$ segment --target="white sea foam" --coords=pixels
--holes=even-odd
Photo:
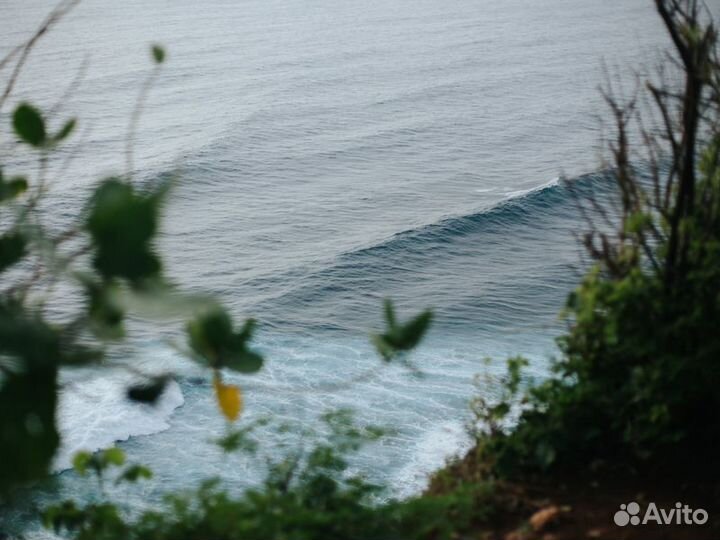
[[[111,446],[116,441],[126,440],[132,436],[147,435],[159,432],[169,428],[169,418],[175,409],[183,405],[184,399],[179,386],[174,380],[170,382],[162,395],[154,405],[134,403],[126,398],[126,387],[132,380],[128,375],[106,370],[98,376],[74,381],[66,385],[60,393],[57,416],[62,442],[53,464],[53,470],[57,472],[71,467],[72,456],[79,450],[93,451]]]
[[[441,468],[450,458],[464,454],[471,447],[471,441],[462,423],[455,421],[440,422],[437,426],[424,432],[412,449],[405,466],[399,469],[394,475],[391,484],[395,496],[402,498],[417,494],[426,487],[430,475],[435,471]]]
[[[520,190],[509,191],[504,193],[505,197],[505,200],[517,198],[526,196],[532,193],[538,192],[557,185],[560,185],[563,180],[564,182],[564,177],[555,177],[547,182],[531,188]]]

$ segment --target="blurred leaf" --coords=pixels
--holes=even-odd
[[[38,147],[42,146],[46,141],[46,135],[45,124],[41,114],[37,109],[26,103],[23,103],[17,107],[13,115],[13,125],[15,132],[21,140],[33,146]]]
[[[25,255],[27,242],[25,238],[20,233],[10,233],[0,237],[0,272],[19,261]]]
[[[239,417],[243,404],[242,396],[239,387],[232,385],[225,385],[221,380],[217,373],[214,377],[213,383],[218,403],[223,415],[230,421],[234,421]]]
[[[59,143],[65,139],[73,132],[76,125],[76,119],[70,119],[65,123],[61,129],[53,138],[53,143]]]
[[[0,493],[13,486],[40,478],[46,474],[59,443],[59,437],[55,422],[55,411],[57,396],[57,365],[60,355],[59,340],[56,331],[37,318],[27,314],[17,303],[0,303],[0,357],[16,359],[19,370],[5,371],[0,384],[0,476]]]
[[[432,321],[432,313],[429,309],[423,312],[406,323],[402,324],[397,321],[394,308],[390,300],[386,300],[384,308],[386,323],[386,331],[382,334],[372,334],[371,339],[381,357],[387,361],[389,361],[398,354],[409,351],[417,346],[427,331]]]
[[[251,319],[247,320],[239,332],[234,332],[231,316],[222,307],[216,306],[196,317],[187,326],[189,346],[199,359],[215,368],[226,367],[242,373],[254,373],[262,367],[263,361],[262,356],[250,350],[249,345],[255,326],[255,321]]]
[[[400,333],[399,342],[395,347],[403,350],[408,350],[417,346],[425,334],[432,320],[432,311],[425,311],[411,320],[401,328]]]
[[[54,370],[61,356],[61,339],[57,329],[48,325],[36,315],[28,312],[17,302],[7,300],[0,297],[0,356],[13,357],[21,361],[24,374],[36,370],[40,371]]]
[[[225,453],[232,453],[240,450],[250,453],[254,453],[257,449],[257,441],[249,438],[250,433],[254,425],[249,428],[231,431],[224,436],[214,441]]]
[[[85,278],[81,276],[80,279],[85,287],[88,300],[88,313],[90,320],[90,329],[97,338],[104,339],[119,339],[124,337],[124,330],[123,323],[125,314],[115,300],[114,289],[103,284],[99,284],[90,278]]]
[[[75,471],[82,476],[84,476],[90,466],[92,459],[92,454],[88,452],[82,451],[76,453],[73,458],[72,464]]]
[[[261,369],[263,362],[263,358],[259,354],[244,349],[239,352],[228,354],[225,360],[224,366],[235,371],[243,373],[253,373],[258,371]]]
[[[133,483],[141,479],[150,479],[153,475],[151,470],[143,466],[139,465],[133,465],[124,470],[120,476],[116,479],[116,484],[123,482],[128,482]]]
[[[105,463],[109,465],[113,465],[118,466],[122,465],[125,461],[125,455],[123,451],[118,448],[115,447],[104,450],[102,453],[102,458]]]
[[[382,335],[373,334],[375,335],[371,335],[371,341],[375,347],[378,353],[381,357],[387,361],[391,360],[397,353],[394,347],[389,344]]]
[[[85,451],[77,452],[73,458],[73,468],[82,476],[86,475],[90,469],[96,474],[98,478],[102,477],[104,471],[111,465],[120,466],[125,462],[125,455],[123,451],[114,447],[97,452],[93,454]]]
[[[0,202],[7,200],[12,199],[26,191],[28,186],[28,183],[26,179],[22,177],[15,177],[6,182],[3,176],[2,170],[0,168]]]
[[[231,342],[231,346],[227,352],[224,365],[233,370],[244,373],[254,373],[261,369],[263,362],[262,356],[248,349],[247,344],[252,337],[256,323],[254,319],[248,319],[243,326],[239,333],[232,336]]]
[[[5,488],[41,478],[46,474],[59,443],[59,437],[55,422],[56,386],[56,371],[52,369],[5,377],[0,390],[0,464],[0,493]]]
[[[499,403],[494,406],[490,407],[490,413],[494,419],[499,420],[504,419],[506,415],[510,413],[510,404],[504,401]]]
[[[86,228],[90,232],[95,249],[94,266],[105,279],[117,277],[126,279],[136,286],[144,280],[158,276],[161,269],[160,261],[153,252],[150,244],[156,232],[159,209],[165,190],[162,189],[148,195],[136,193],[131,185],[116,179],[108,179],[96,191],[91,202],[91,207],[86,223]]]
[[[104,354],[103,350],[94,346],[84,343],[75,342],[73,343],[62,343],[61,360],[62,365],[73,366],[80,366],[85,365],[102,360]]]
[[[164,48],[158,44],[154,44],[151,48],[152,55],[153,59],[157,64],[161,64],[164,62],[166,54]]]
[[[127,389],[127,396],[130,400],[143,403],[154,404],[164,391],[168,381],[168,377],[158,377],[147,383],[132,386]]]
[[[223,309],[217,306],[214,309],[207,311],[188,323],[187,329],[190,348],[213,367],[221,367],[221,361],[222,349],[231,341],[233,332],[231,316]]]
[[[81,527],[84,523],[86,519],[86,512],[76,506],[74,501],[68,500],[59,505],[52,506],[46,509],[43,514],[43,523],[47,528],[51,528],[57,535],[63,527],[69,531],[73,531]]]

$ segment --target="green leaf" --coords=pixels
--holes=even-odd
[[[27,103],[23,103],[17,107],[13,115],[13,127],[16,133],[21,140],[35,147],[40,147],[44,145],[47,137],[46,134],[45,124],[41,114],[37,109]]]
[[[152,56],[154,61],[158,64],[162,64],[165,59],[165,51],[163,47],[157,44],[153,44],[151,48]]]
[[[624,228],[626,232],[631,233],[640,233],[652,224],[652,216],[649,215],[642,212],[636,212],[627,217]]]
[[[120,466],[124,464],[125,460],[125,455],[122,450],[113,447],[93,454],[83,451],[76,453],[73,459],[73,467],[78,474],[85,476],[90,469],[101,479],[104,471],[111,465]]]
[[[2,170],[0,170],[0,202],[7,200],[13,199],[27,190],[28,184],[27,180],[22,177],[15,177],[6,182],[3,177]]]
[[[371,335],[371,341],[382,358],[388,361],[392,359],[395,356],[396,352],[395,348],[388,343],[382,335]]]
[[[125,463],[125,455],[123,451],[118,448],[114,447],[104,450],[102,454],[102,458],[105,463],[109,465],[114,465],[119,466]]]
[[[226,453],[232,453],[238,451],[242,451],[251,454],[256,452],[258,445],[257,441],[251,438],[250,435],[255,426],[256,425],[250,425],[249,427],[235,430],[230,430],[226,435],[213,441]]]
[[[260,370],[263,364],[263,357],[257,353],[247,350],[244,346],[240,350],[228,352],[224,359],[224,366],[235,371],[243,373],[254,373]]]
[[[73,132],[76,125],[76,119],[70,119],[65,123],[61,129],[53,138],[53,143],[59,143],[65,139]]]
[[[92,456],[89,452],[82,451],[75,454],[72,462],[74,470],[83,477],[86,473],[91,464]]]
[[[433,316],[431,311],[425,311],[413,319],[400,329],[398,342],[395,347],[404,350],[408,350],[417,346],[429,327]]]
[[[11,370],[3,368],[0,384],[0,499],[5,490],[19,484],[38,479],[46,474],[59,443],[59,437],[55,423],[57,395],[57,367],[63,357],[59,332],[36,316],[27,313],[23,306],[6,298],[0,298],[0,358],[6,359],[11,358],[17,367]]]
[[[6,376],[0,384],[0,469],[0,494],[12,487],[44,477],[47,473],[52,460],[59,445],[59,436],[55,422],[57,383],[57,371],[51,366],[37,366],[22,374]]]
[[[256,324],[253,319],[248,319],[243,326],[239,333],[233,335],[230,341],[230,346],[226,352],[226,356],[224,360],[225,366],[233,370],[244,373],[254,373],[261,369],[263,362],[262,356],[248,349],[248,343],[251,339]]]
[[[500,420],[505,418],[510,411],[510,404],[506,402],[501,402],[490,408],[490,413],[494,420]]]
[[[220,360],[221,350],[232,337],[232,321],[229,314],[220,307],[215,307],[192,320],[187,326],[189,346],[197,355],[213,367],[220,367]]]
[[[136,482],[140,479],[150,479],[153,475],[151,470],[143,466],[139,465],[133,465],[124,470],[120,476],[116,479],[116,484],[123,482],[127,482],[132,483]]]
[[[90,233],[95,250],[93,262],[95,268],[105,279],[118,278],[126,278],[133,286],[139,286],[146,280],[159,276],[161,269],[160,261],[153,251],[151,244],[157,229],[159,210],[165,190],[161,189],[147,195],[136,193],[133,187],[127,183],[117,179],[108,179],[96,191],[91,201],[91,207],[86,223],[86,228]]]
[[[47,508],[43,513],[43,523],[46,528],[51,529],[57,534],[64,528],[69,531],[75,531],[82,527],[87,518],[85,510],[77,508],[74,501],[68,500],[58,505],[54,505]]]
[[[27,241],[21,234],[14,232],[0,237],[0,272],[1,272],[19,261],[25,255],[26,251]]]
[[[386,331],[382,334],[375,334],[371,335],[371,340],[381,357],[387,361],[400,354],[411,350],[417,346],[427,331],[431,323],[433,315],[428,309],[404,324],[397,323],[393,304],[386,299],[384,308],[386,323]]]
[[[263,362],[262,356],[249,349],[249,345],[255,326],[255,320],[249,319],[238,332],[234,331],[231,317],[222,307],[216,306],[198,316],[187,325],[189,347],[196,355],[197,359],[216,369],[226,367],[242,373],[253,373],[261,369]]]
[[[90,329],[97,338],[109,340],[124,338],[124,312],[115,300],[114,290],[104,284],[99,284],[89,278],[81,280],[85,286],[88,299],[88,313],[90,320]]]

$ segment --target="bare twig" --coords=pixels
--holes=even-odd
[[[127,178],[131,178],[134,171],[134,145],[137,128],[148,94],[158,76],[162,64],[157,63],[143,84],[131,117],[126,139],[125,158],[126,156],[126,174]]]
[[[80,0],[62,0],[50,13],[31,37],[26,43],[12,50],[0,63],[0,68],[11,61],[15,56],[19,57],[0,97],[0,110],[11,93],[26,61],[33,48],[42,37],[80,2]]]

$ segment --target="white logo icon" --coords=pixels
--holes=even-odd
[[[639,514],[640,510],[639,504],[635,502],[632,502],[628,504],[620,504],[620,510],[615,513],[614,518],[615,524],[622,527],[629,524],[636,525],[640,524],[640,519],[637,514]]]

